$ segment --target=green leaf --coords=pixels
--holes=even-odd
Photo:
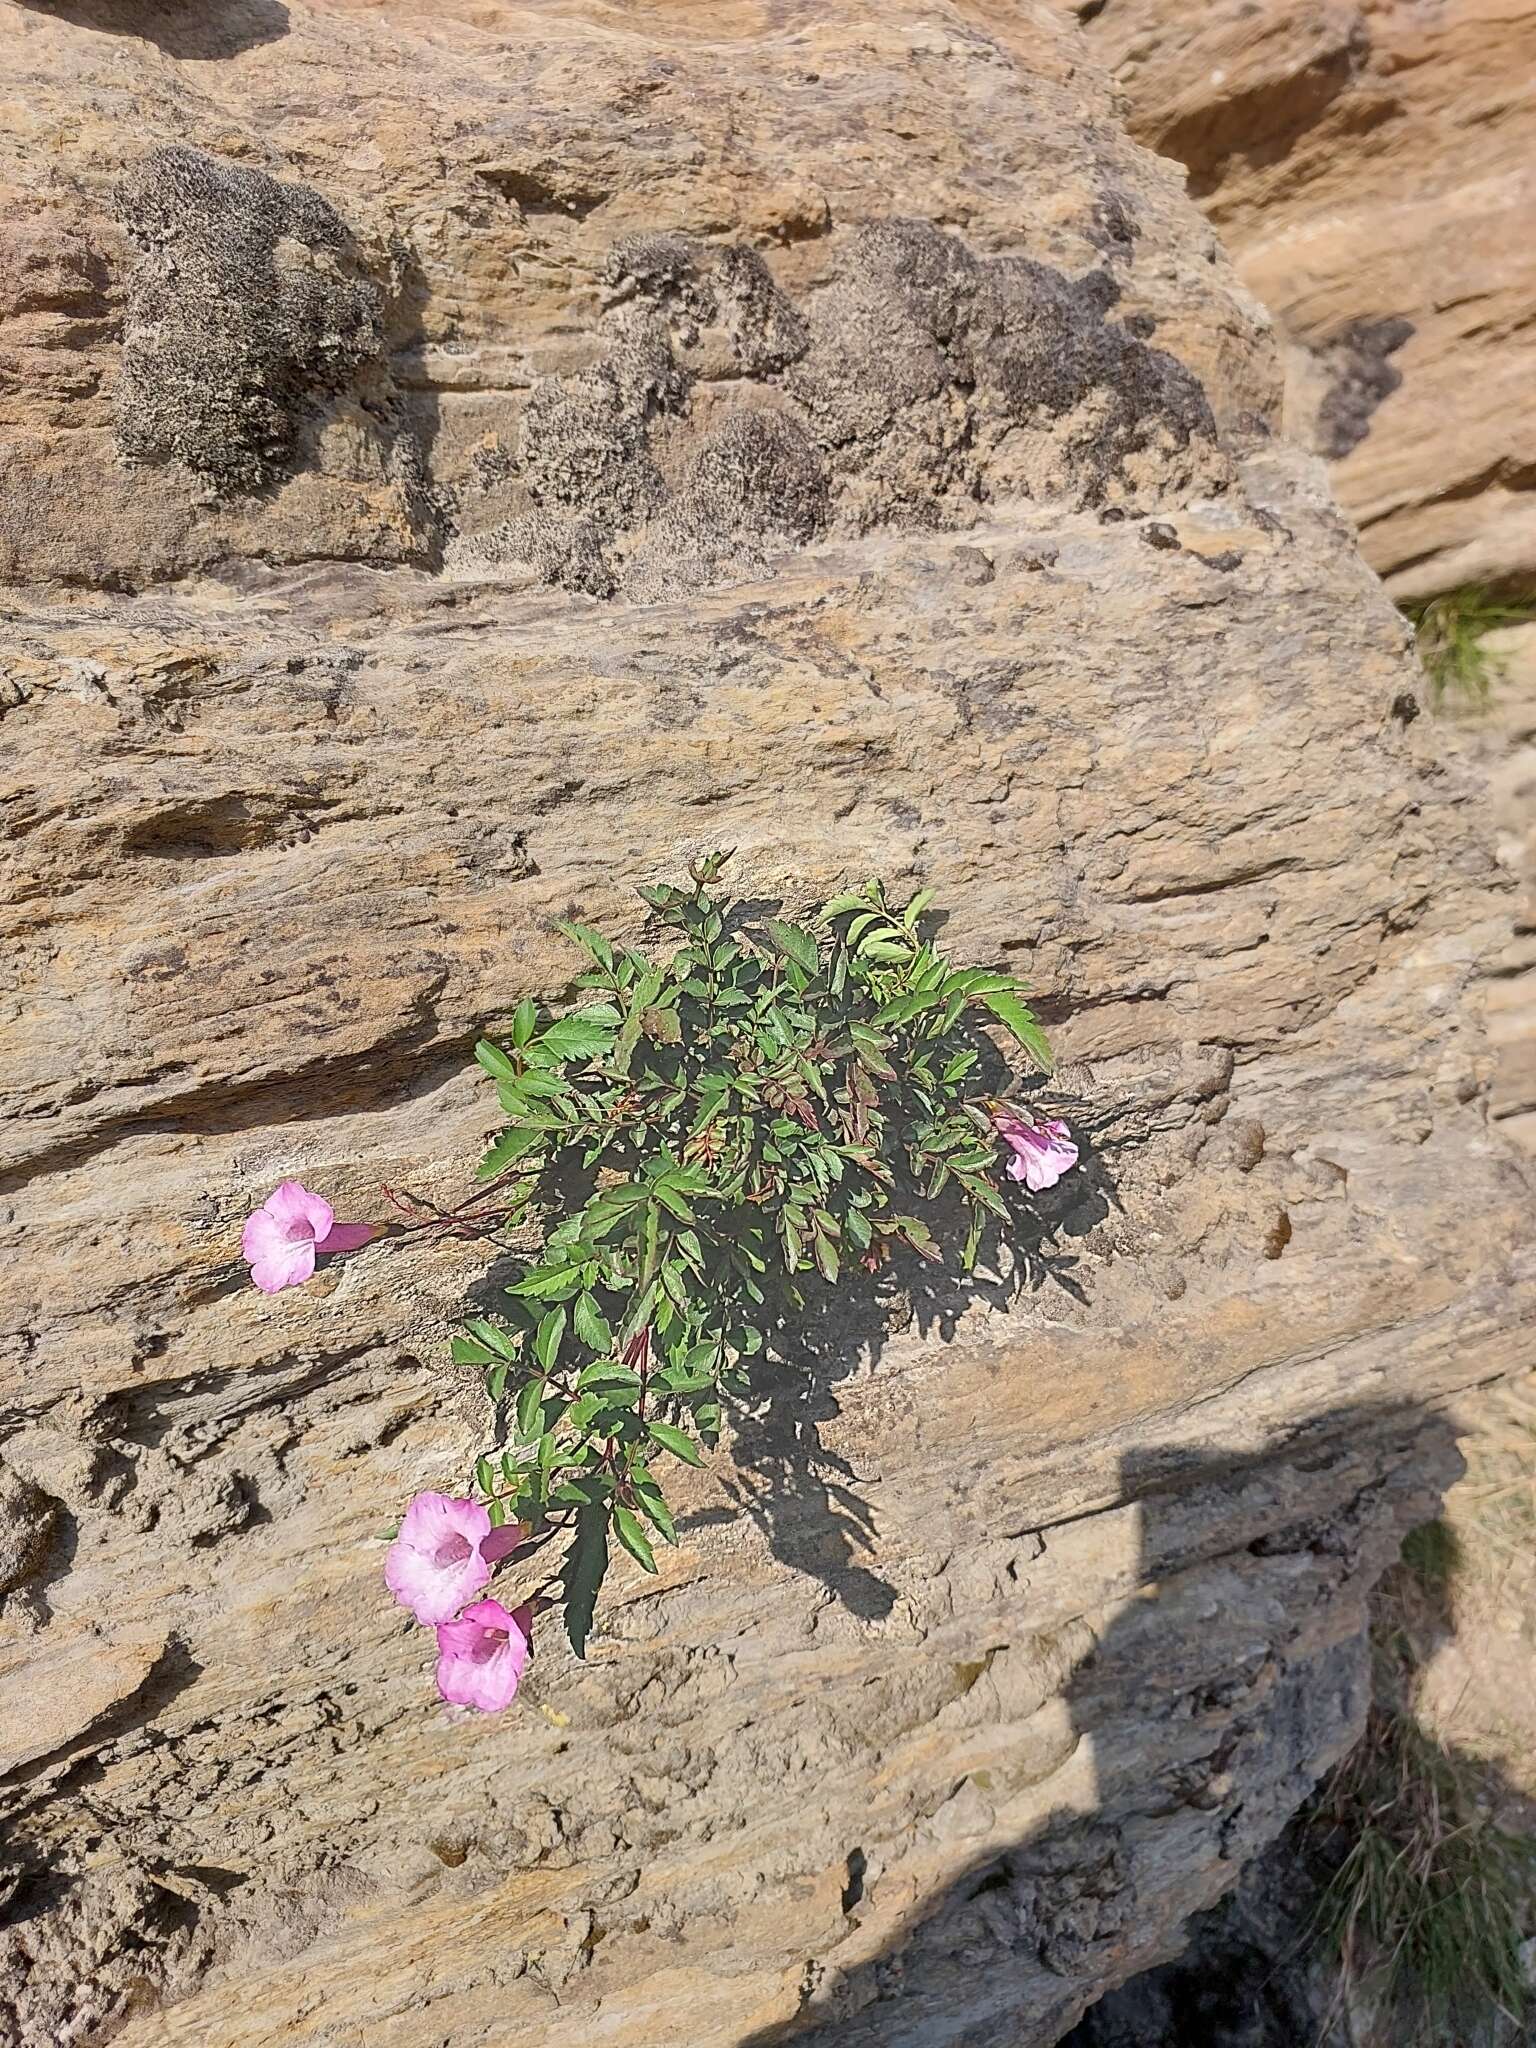
[[[570,1060],[585,1062],[608,1050],[613,1038],[613,1026],[602,1018],[594,1020],[581,1010],[553,1022],[529,1049],[530,1056],[536,1055],[542,1063]]]
[[[491,1146],[482,1158],[476,1170],[476,1179],[483,1181],[495,1178],[517,1161],[540,1147],[543,1142],[543,1133],[512,1127],[503,1133]]]
[[[649,1572],[655,1573],[657,1568],[653,1552],[641,1525],[635,1515],[621,1503],[614,1502],[613,1513],[615,1530],[623,1547]]]
[[[690,1465],[699,1466],[703,1463],[700,1452],[690,1437],[673,1425],[659,1420],[652,1420],[647,1423],[648,1433],[654,1441]]]
[[[602,934],[587,926],[567,920],[555,920],[554,928],[589,952],[605,968],[611,970],[614,964],[614,953],[612,945]]]
[[[1053,1059],[1048,1042],[1030,1010],[1013,993],[996,990],[977,991],[978,999],[1013,1035],[1042,1071],[1048,1074],[1052,1070]]]
[[[519,1077],[515,1085],[515,1094],[528,1099],[549,1099],[569,1094],[571,1085],[568,1079],[562,1075],[534,1070],[530,1070]]]
[[[482,1367],[490,1365],[493,1361],[493,1354],[487,1347],[468,1337],[454,1336],[450,1343],[450,1355],[454,1363]]]
[[[815,939],[810,933],[800,928],[769,918],[765,924],[766,935],[774,948],[808,974],[814,975],[820,968],[820,955]]]
[[[562,1307],[551,1310],[541,1321],[534,1339],[534,1353],[540,1367],[547,1373],[553,1369],[567,1325],[567,1311]]]
[[[870,890],[872,885],[866,884],[862,889],[845,891],[833,897],[821,907],[818,917],[825,920],[854,911],[868,911],[871,901]]]
[[[576,1657],[585,1659],[596,1598],[608,1564],[607,1515],[601,1502],[580,1508],[574,1537],[566,1553],[561,1573],[566,1630]]]
[[[518,1067],[488,1039],[482,1039],[475,1044],[474,1056],[478,1064],[495,1079],[502,1082],[512,1082],[518,1079]]]
[[[482,1456],[475,1461],[474,1472],[475,1483],[482,1493],[488,1496],[496,1491],[496,1471],[489,1458]]]
[[[602,1314],[594,1297],[584,1290],[577,1298],[572,1312],[573,1326],[576,1336],[592,1350],[606,1354],[612,1350],[613,1339],[611,1328]]]
[[[485,1385],[488,1398],[494,1403],[499,1403],[503,1397],[510,1368],[507,1363],[503,1362],[492,1367],[485,1375]]]
[[[681,1221],[690,1222],[694,1221],[694,1212],[674,1186],[663,1180],[658,1180],[653,1186],[654,1198]]]
[[[525,1047],[533,1035],[537,1025],[537,1007],[532,997],[525,997],[518,1006],[512,1021],[511,1034],[514,1045],[519,1048]]]
[[[818,1268],[828,1283],[835,1283],[839,1273],[839,1259],[835,1241],[826,1234],[818,1233],[813,1240],[813,1255]]]
[[[639,1039],[645,1013],[654,1005],[666,979],[666,970],[647,964],[641,978],[629,998],[629,1010],[613,1048],[609,1064],[618,1074],[628,1074]]]
[[[568,1299],[579,1291],[581,1286],[581,1267],[536,1267],[520,1281],[509,1286],[504,1290],[509,1296],[538,1300]]]
[[[668,1543],[676,1545],[677,1537],[674,1520],[658,1485],[645,1467],[637,1466],[631,1470],[631,1482],[640,1507]]]
[[[466,1330],[475,1340],[489,1351],[507,1359],[515,1359],[519,1354],[521,1342],[513,1335],[485,1318],[475,1318],[467,1321],[464,1326]]]
[[[542,1435],[542,1409],[543,1385],[537,1380],[531,1380],[523,1386],[518,1396],[516,1411],[517,1432],[521,1440],[528,1442]]]
[[[912,931],[922,913],[934,899],[935,891],[930,888],[921,891],[913,897],[906,907],[902,921],[907,930]]]

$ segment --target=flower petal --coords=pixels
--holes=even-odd
[[[355,1250],[372,1241],[379,1233],[377,1227],[364,1223],[334,1223],[328,1232],[317,1240],[317,1251],[328,1254]]]
[[[526,1533],[518,1522],[508,1522],[497,1528],[492,1528],[480,1541],[479,1547],[482,1556],[489,1564],[495,1564],[514,1552],[524,1540]]]
[[[316,1241],[328,1234],[336,1220],[331,1205],[297,1181],[285,1180],[270,1195],[263,1207],[292,1241],[306,1236]]]
[[[441,1697],[449,1703],[467,1706],[482,1712],[499,1712],[512,1702],[529,1654],[531,1618],[525,1607],[512,1614],[492,1598],[470,1606],[458,1620],[439,1627],[436,1679]]]
[[[256,1211],[246,1219],[242,1234],[242,1253],[249,1263],[287,1249],[290,1243],[276,1219],[263,1208]]]
[[[251,1261],[251,1276],[256,1287],[265,1293],[272,1294],[291,1286],[302,1284],[310,1278],[315,1268],[315,1249],[312,1239],[278,1244],[264,1250]]]
[[[448,1623],[463,1603],[490,1581],[491,1569],[478,1547],[490,1528],[488,1511],[478,1502],[425,1491],[414,1499],[402,1520],[400,1531],[387,1556],[384,1574],[389,1591],[425,1625]]]

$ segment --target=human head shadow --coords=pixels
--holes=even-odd
[[[1172,1441],[1127,1455],[1117,1497],[1141,1509],[1135,1570],[1064,1687],[1076,1747],[1090,1744],[1098,1808],[1048,1804],[1023,1836],[990,1840],[921,1901],[877,1950],[858,1942],[859,1918],[879,1908],[883,1866],[904,1841],[849,1844],[844,1902],[852,1961],[839,1969],[836,1946],[817,1955],[816,1990],[795,2016],[745,2035],[736,2048],[885,2048],[898,2039],[955,2048],[972,2041],[1069,2048],[1338,2048],[1336,1980],[1317,1931],[1321,1880],[1287,1825],[1367,1719],[1373,1663],[1364,1631],[1329,1626],[1336,1602],[1348,1616],[1402,1536],[1457,1473],[1453,1431],[1441,1413],[1410,1404],[1340,1408],[1310,1419],[1264,1453],[1226,1456]],[[1255,1645],[1239,1620],[1222,1625],[1234,1573],[1247,1584],[1242,1611],[1269,1616],[1270,1640]],[[1181,1928],[1170,1900],[1184,1894],[1192,1910]]]
[[[143,39],[177,60],[209,61],[227,58],[257,46],[279,40],[290,31],[290,12],[284,0],[21,0],[24,6],[79,28],[105,34]]]

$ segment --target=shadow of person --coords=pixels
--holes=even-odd
[[[897,1593],[869,1562],[876,1553],[876,1531],[854,1467],[827,1439],[842,1411],[839,1390],[850,1378],[877,1365],[892,1338],[907,1331],[949,1342],[966,1312],[978,1304],[995,1313],[1008,1313],[1024,1293],[1058,1285],[1084,1300],[1071,1244],[1117,1207],[1109,1162],[1092,1150],[1091,1119],[1072,1111],[1071,1122],[1082,1143],[1082,1162],[1066,1182],[1048,1193],[1012,1203],[1009,1221],[988,1232],[972,1276],[906,1253],[876,1276],[855,1272],[842,1274],[835,1289],[813,1289],[806,1313],[785,1317],[773,1327],[754,1378],[751,1398],[733,1415],[732,1474],[723,1482],[730,1504],[685,1518],[686,1529],[731,1522],[743,1511],[758,1525],[778,1560],[820,1582],[837,1602],[862,1621],[882,1620],[892,1611]],[[945,1244],[963,1242],[966,1222],[957,1214],[934,1233]]]
[[[86,31],[145,40],[167,55],[180,60],[212,61],[231,57],[256,46],[279,40],[289,32],[290,16],[285,0],[20,0],[24,7]]]
[[[1323,2018],[1304,1970],[1278,1969],[1296,1926],[1281,1926],[1267,1947],[1230,1920],[1184,1973],[1157,1973],[1270,1843],[1360,1734],[1371,1698],[1368,1597],[1409,1529],[1429,1519],[1459,1466],[1450,1425],[1436,1411],[1405,1406],[1341,1408],[1314,1418],[1259,1455],[1153,1444],[1124,1457],[1116,1507],[1042,1531],[1037,1573],[1007,1595],[1017,1614],[979,1613],[977,1640],[995,1644],[1003,1624],[1026,1644],[1044,1611],[1073,1617],[1055,1639],[1079,1646],[1063,1689],[1041,1686],[1023,1703],[998,1686],[988,1729],[963,1741],[963,1828],[919,1822],[895,1840],[859,1842],[859,1881],[844,1888],[846,1937],[808,1963],[800,2013],[745,2037],[738,2048],[1046,2048],[1067,2038],[1086,2048],[1308,2048]],[[1089,2004],[1134,1978],[1141,2001],[1082,2019]],[[1066,1724],[1053,1748],[1040,1741],[1050,1719]],[[953,1811],[958,1794],[946,1782],[939,1812]]]

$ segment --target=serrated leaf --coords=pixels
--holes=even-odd
[[[675,1523],[661,1489],[648,1465],[637,1462],[630,1470],[630,1483],[641,1508],[666,1541],[672,1544],[677,1542]]]
[[[674,1425],[658,1420],[652,1420],[647,1423],[648,1433],[654,1441],[690,1465],[699,1466],[703,1463],[700,1452],[690,1437]]]
[[[614,1527],[621,1544],[648,1572],[656,1573],[657,1567],[652,1549],[636,1516],[620,1502],[615,1502],[613,1509]]]
[[[466,1321],[464,1328],[476,1342],[503,1358],[514,1359],[519,1355],[520,1344],[517,1338],[494,1323],[484,1318],[474,1318]]]
[[[561,1577],[566,1630],[574,1653],[580,1659],[585,1659],[595,1603],[608,1564],[607,1515],[601,1503],[581,1507],[577,1517],[576,1532],[563,1561]]]
[[[592,1350],[605,1354],[611,1351],[613,1342],[611,1328],[602,1314],[594,1297],[584,1290],[577,1298],[572,1313],[572,1323],[576,1336]]]
[[[520,1281],[509,1286],[504,1290],[509,1296],[534,1300],[549,1300],[568,1299],[580,1290],[582,1270],[578,1267],[561,1268],[536,1268]]]
[[[490,1147],[482,1158],[476,1170],[476,1178],[483,1181],[495,1178],[519,1160],[536,1150],[543,1143],[543,1133],[514,1127],[502,1134]]]
[[[614,964],[614,951],[610,942],[600,933],[589,927],[572,921],[555,920],[554,928],[590,953],[604,968],[611,969]]]
[[[1014,993],[995,990],[975,991],[978,1000],[1005,1026],[1044,1073],[1050,1073],[1053,1065],[1051,1050],[1043,1032],[1030,1011]]]
[[[934,899],[935,892],[931,887],[918,892],[910,901],[904,910],[902,922],[908,931],[913,930],[919,918]]]
[[[667,978],[664,969],[647,965],[629,999],[630,1008],[613,1047],[609,1064],[618,1074],[628,1074],[639,1038],[645,1012],[654,1004]]]
[[[450,1343],[450,1355],[454,1363],[482,1367],[488,1366],[493,1362],[494,1354],[484,1345],[468,1337],[454,1336]]]
[[[522,1441],[529,1442],[542,1435],[543,1385],[538,1380],[529,1380],[519,1392],[516,1409],[516,1421],[518,1436]]]
[[[765,923],[765,932],[774,948],[808,974],[814,975],[820,968],[820,954],[814,937],[804,929],[769,918]]]
[[[541,1063],[570,1060],[586,1062],[607,1051],[613,1040],[613,1025],[604,1019],[594,1020],[581,1010],[553,1022],[528,1048],[529,1056],[538,1058]]]
[[[540,1367],[547,1373],[552,1370],[557,1359],[567,1324],[567,1312],[563,1306],[552,1310],[544,1316],[539,1325],[534,1340],[534,1354]]]
[[[518,1077],[518,1069],[515,1063],[488,1039],[482,1039],[474,1046],[474,1057],[483,1070],[500,1082],[515,1082]]]

